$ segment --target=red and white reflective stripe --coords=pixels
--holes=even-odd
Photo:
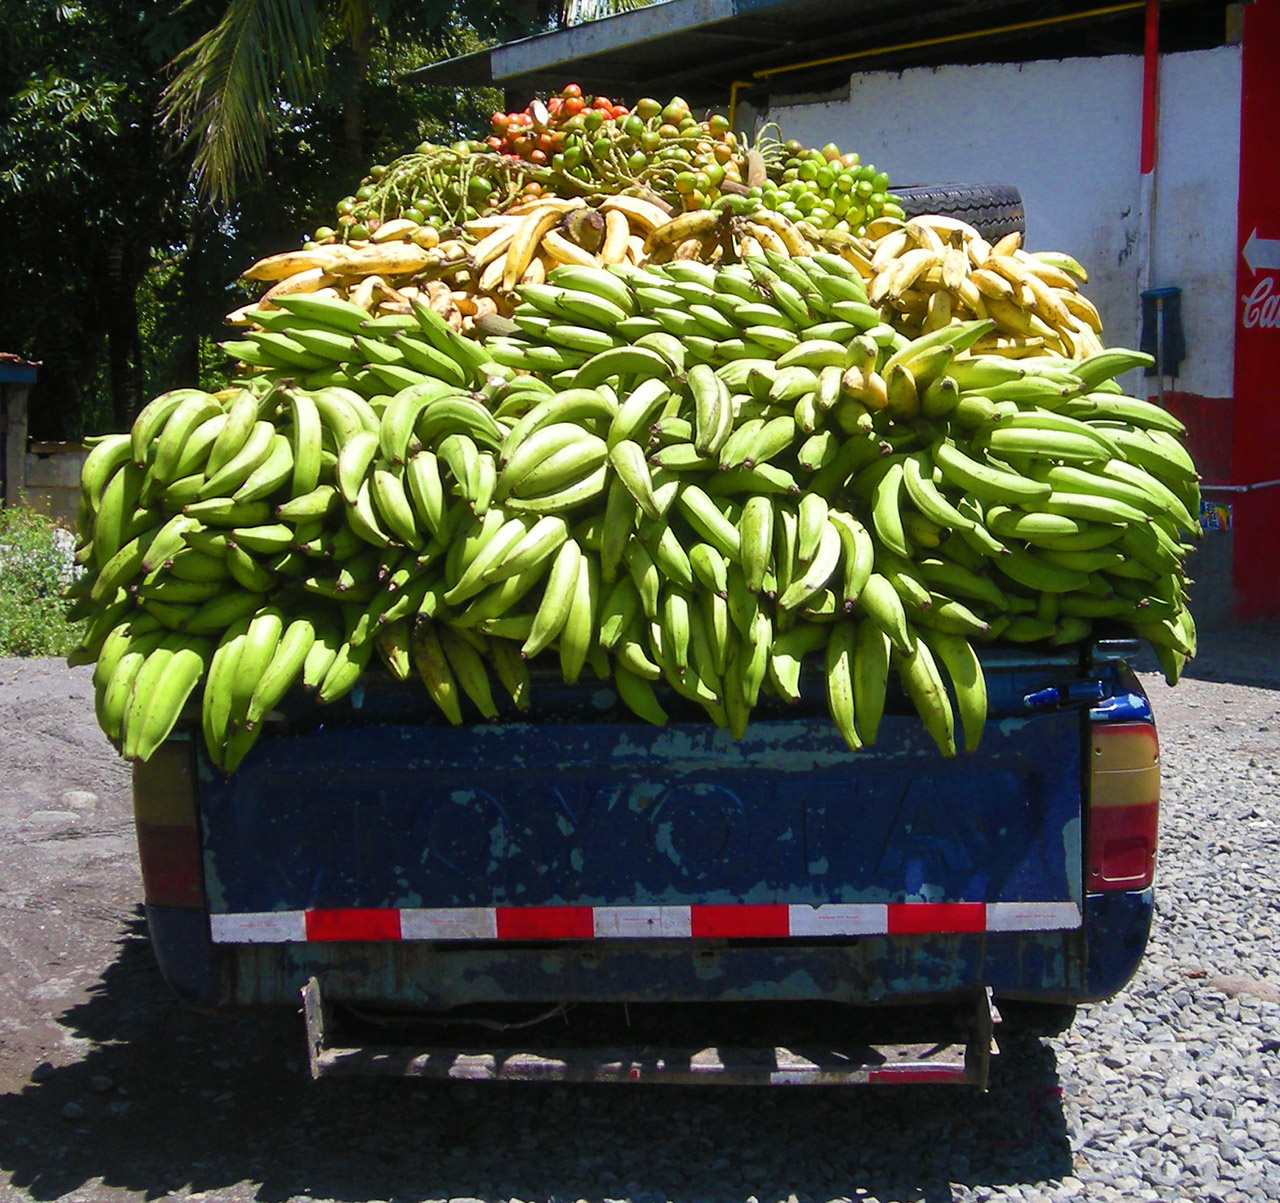
[[[880,1067],[869,1071],[866,1079],[869,1084],[888,1085],[922,1084],[933,1083],[945,1084],[950,1083],[965,1083],[968,1079],[968,1071],[963,1065],[953,1066],[935,1066],[903,1065]]]
[[[515,940],[795,938],[1068,930],[1081,927],[1081,911],[1073,901],[1045,902],[765,905],[621,906],[326,909],[210,915],[211,936],[214,943],[284,943],[330,941],[418,941]]]

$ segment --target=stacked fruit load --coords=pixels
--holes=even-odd
[[[1084,274],[1069,256],[1025,253],[1014,237],[992,246],[964,224],[941,217],[878,223],[877,238],[793,258],[777,249],[716,268],[690,258],[638,266],[559,265],[542,285],[522,285],[510,317],[488,316],[465,338],[420,295],[405,314],[379,315],[338,296],[280,295],[250,343],[267,349],[275,332],[315,360],[260,368],[223,396],[182,389],[151,402],[128,433],[101,439],[84,465],[79,608],[92,617],[76,661],[94,661],[99,720],[127,757],[145,759],[164,738],[199,685],[205,741],[215,765],[234,770],[285,693],[299,682],[327,704],[347,693],[376,654],[395,677],[420,676],[448,721],[464,721],[462,699],[494,718],[490,673],[521,709],[529,705],[528,661],[556,663],[568,682],[590,667],[642,719],[666,722],[660,681],[740,737],[762,692],[795,701],[806,661],[822,665],[831,715],[851,748],[874,742],[893,669],[943,754],[977,746],[987,707],[976,642],[1078,644],[1102,621],[1149,638],[1172,681],[1195,646],[1183,562],[1197,528],[1197,477],[1168,412],[1123,393],[1113,377],[1149,359],[1101,345],[1096,312],[1078,290]]]
[[[805,224],[813,239],[853,241],[880,215],[904,216],[888,189],[888,176],[832,144],[814,151],[764,135],[749,149],[741,143],[722,114],[696,120],[683,100],[640,99],[632,110],[569,84],[561,93],[518,112],[493,114],[493,134],[484,142],[462,141],[447,147],[425,143],[412,153],[373,167],[354,193],[338,201],[335,225],[317,228],[299,250],[270,256],[247,271],[246,278],[272,284],[264,300],[269,307],[277,296],[307,291],[348,297],[364,307],[403,313],[420,292],[459,329],[491,310],[509,312],[517,283],[540,283],[557,263],[642,263],[656,252],[646,244],[654,230],[682,214],[700,214],[696,221],[664,230],[658,253],[711,262],[778,248],[777,219]],[[518,273],[497,262],[518,225],[537,209],[540,231]],[[231,314],[232,324],[250,324],[247,309]],[[561,220],[541,222],[554,209]]]
[[[796,142],[781,143],[766,126],[750,148],[732,131],[728,117],[713,113],[699,121],[679,96],[664,103],[645,97],[630,109],[602,96],[588,97],[572,83],[546,101],[535,99],[522,111],[493,114],[491,135],[484,142],[462,141],[445,148],[427,143],[388,164],[375,164],[354,193],[337,202],[337,226],[317,229],[313,241],[364,239],[386,222],[406,219],[442,230],[502,208],[516,196],[600,197],[627,194],[648,198],[673,210],[696,210],[725,205],[739,212],[771,207],[808,218],[820,227],[860,235],[865,223],[880,215],[903,216],[888,189],[888,176],[834,145],[809,151]]]

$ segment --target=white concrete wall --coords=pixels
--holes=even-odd
[[[1220,397],[1232,396],[1234,334],[1239,308],[1236,292],[1237,219],[1240,115],[1240,59],[1238,46],[1168,57],[1162,63],[1160,135],[1151,286],[1179,286],[1182,290],[1183,321],[1189,353],[1177,385],[1185,391]]]
[[[1134,55],[854,74],[848,101],[773,105],[768,114],[788,137],[816,147],[832,141],[886,170],[895,184],[953,181],[1014,184],[1025,198],[1028,248],[1067,250],[1090,270],[1087,294],[1103,314],[1109,344],[1137,346],[1141,287],[1181,286],[1188,351],[1177,388],[1218,397],[1231,394],[1241,62],[1237,46],[1163,57],[1157,195],[1149,281],[1141,280],[1142,194],[1138,165],[1143,61]]]

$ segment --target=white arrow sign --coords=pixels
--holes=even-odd
[[[1260,269],[1267,270],[1280,270],[1280,240],[1258,238],[1256,227],[1251,233],[1243,249],[1243,255],[1252,275]]]

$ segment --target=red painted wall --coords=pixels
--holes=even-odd
[[[1234,372],[1235,409],[1231,461],[1232,483],[1249,484],[1280,477],[1280,156],[1277,152],[1276,117],[1280,109],[1280,0],[1255,0],[1243,7],[1242,82],[1236,317]],[[1235,618],[1246,621],[1280,614],[1280,486],[1233,496]]]

